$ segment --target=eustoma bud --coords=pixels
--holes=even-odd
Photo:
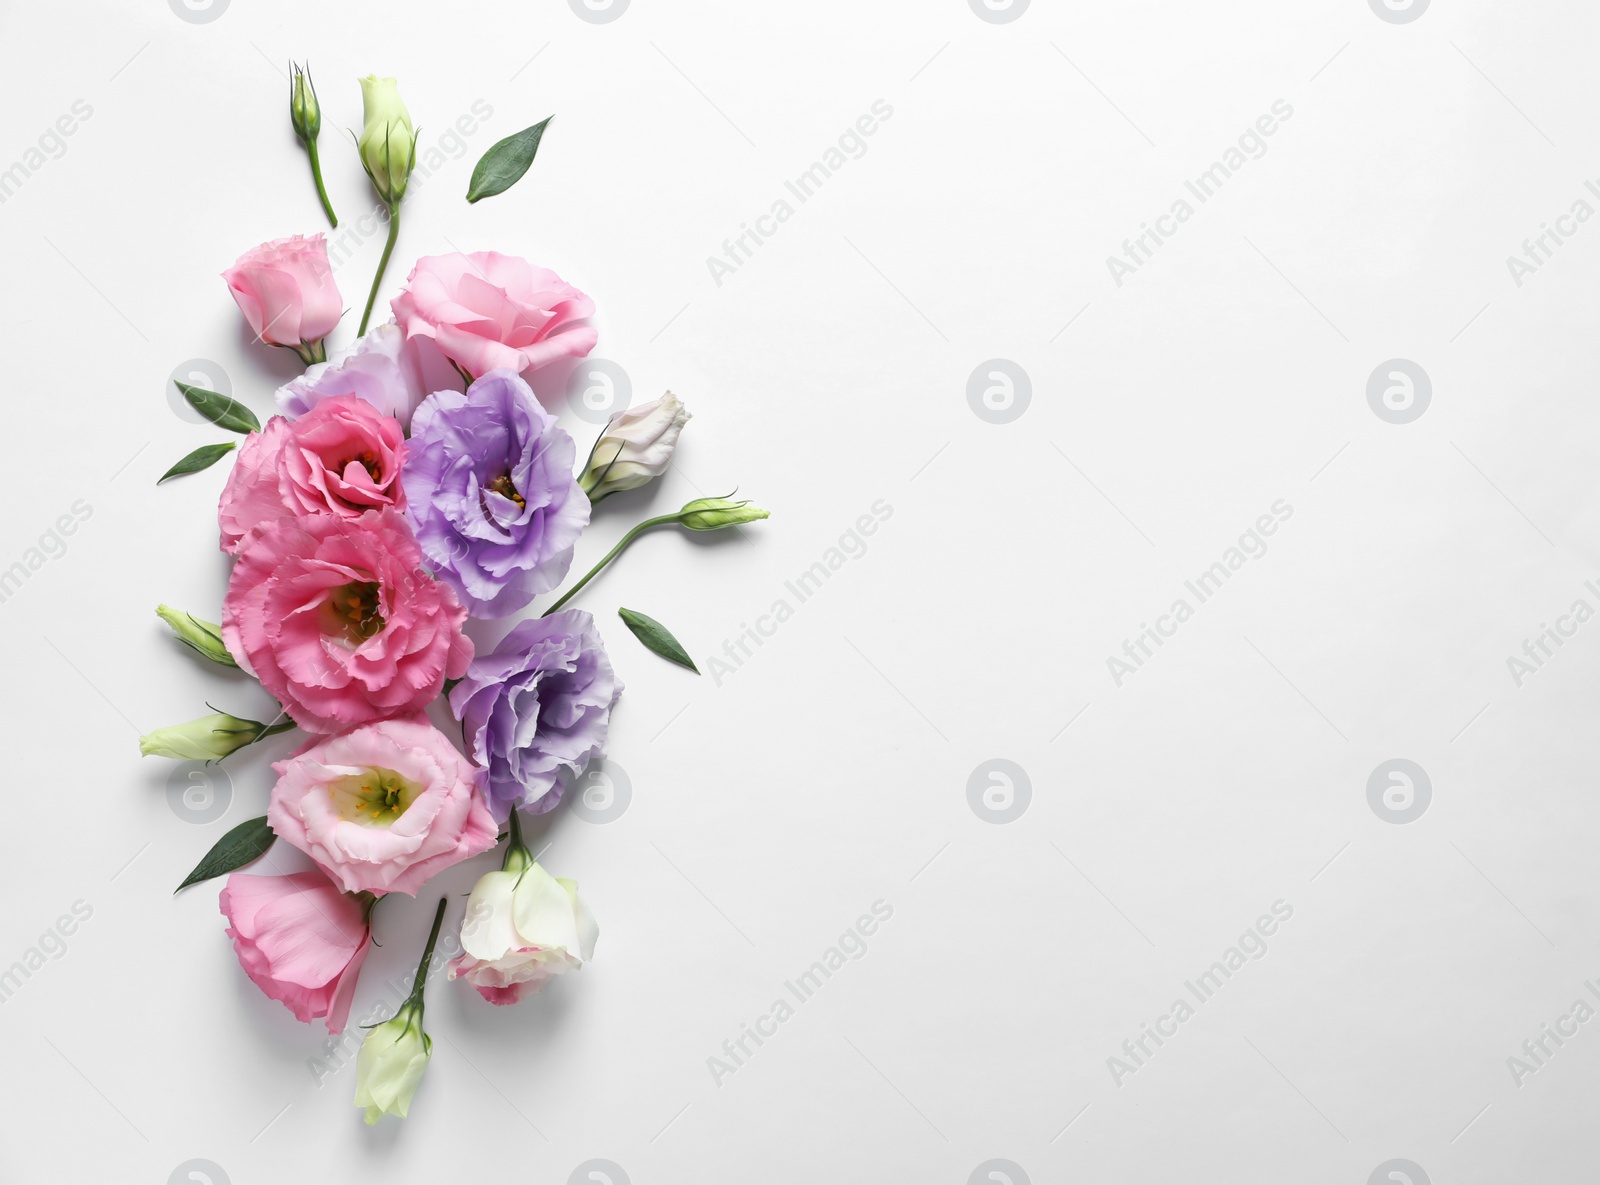
[[[202,620],[186,612],[162,604],[157,606],[156,612],[171,629],[176,637],[187,646],[210,661],[226,666],[237,667],[236,662],[223,643],[219,625]]]
[[[223,713],[215,713],[186,723],[158,729],[139,738],[142,756],[159,756],[183,760],[217,761],[264,737],[283,732],[296,726],[291,722],[269,725]]]
[[[297,64],[291,63],[292,68],[290,112],[292,125],[299,139],[308,143],[316,139],[320,130],[320,108],[310,73]]]
[[[356,142],[362,163],[376,192],[389,211],[389,231],[358,330],[358,337],[366,334],[376,296],[395,244],[399,227],[399,210],[415,163],[416,139],[410,115],[399,95],[396,80],[370,75],[361,80],[364,112],[364,130]]]
[[[695,531],[709,531],[736,526],[768,518],[770,512],[750,505],[748,501],[734,501],[726,497],[700,498],[685,504],[679,511],[647,519],[634,527],[587,573],[541,614],[546,618],[559,610],[636,539],[642,534],[657,527],[676,524]]]
[[[770,512],[750,505],[748,501],[734,501],[726,497],[713,497],[694,500],[682,507],[677,517],[682,526],[699,531],[710,531],[739,525],[768,518]]]
[[[291,80],[290,107],[291,123],[296,135],[306,147],[319,198],[331,225],[337,227],[338,221],[331,206],[322,178],[317,142],[321,124],[320,106],[309,70],[291,62],[293,73]]]
[[[614,415],[594,445],[579,482],[593,503],[614,493],[640,487],[664,473],[669,466],[680,434],[691,415],[680,400],[669,391],[659,399]]]
[[[393,208],[404,196],[415,161],[415,135],[410,115],[399,95],[396,79],[371,75],[361,80],[364,112],[364,129],[357,142],[363,165],[380,199]]]
[[[434,948],[446,906],[446,899],[442,898],[409,995],[392,1019],[371,1029],[360,1048],[357,1065],[358,1079],[354,1103],[364,1109],[365,1123],[372,1125],[385,1113],[405,1118],[426,1069],[431,1053],[431,1039],[424,1030],[424,991]]]

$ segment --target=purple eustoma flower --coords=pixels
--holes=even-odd
[[[536,595],[551,590],[568,571],[575,543],[589,519],[590,501],[574,480],[575,443],[538,401],[529,386],[511,370],[496,370],[474,381],[464,395],[450,390],[433,393],[419,406],[412,420],[409,456],[401,476],[408,500],[407,513],[423,551],[439,575],[455,588],[474,617],[503,618],[525,607]]]
[[[536,814],[555,808],[569,782],[593,759],[603,756],[611,709],[622,690],[589,612],[568,610],[544,617],[527,620],[515,626],[493,652],[477,656],[448,699],[476,763],[487,768],[490,805],[497,819],[504,822],[514,806],[523,805]]]
[[[281,410],[292,420],[304,416],[323,401],[342,395],[354,395],[373,405],[382,414],[396,418],[404,428],[410,424],[414,409],[427,391],[415,352],[407,347],[402,331],[392,322],[378,326],[328,361],[314,365],[278,390],[275,397]]]

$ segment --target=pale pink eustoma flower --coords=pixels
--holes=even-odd
[[[419,258],[400,295],[390,302],[397,322],[408,338],[430,337],[441,353],[474,379],[500,368],[523,374],[565,358],[586,356],[597,342],[597,331],[586,321],[594,312],[593,300],[552,271],[494,251]]]
[[[342,299],[333,278],[323,234],[307,237],[298,235],[271,241],[246,252],[223,275],[235,300],[258,339],[271,345],[307,350],[321,342],[338,324],[342,311]]]
[[[277,836],[303,851],[347,891],[415,893],[433,874],[495,846],[498,831],[480,788],[481,772],[456,750],[447,737],[421,716],[382,721],[314,741],[292,757],[273,765],[280,778],[271,793],[267,819]]]
[[[267,996],[286,1005],[301,1022],[325,1017],[328,1033],[337,1034],[345,1028],[359,973],[369,948],[368,904],[341,891],[318,870],[279,876],[231,874],[219,897],[220,910],[230,923],[227,931],[244,971]]]

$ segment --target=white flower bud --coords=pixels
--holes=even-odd
[[[415,161],[415,135],[410,115],[399,95],[396,79],[370,75],[361,80],[364,111],[364,129],[357,143],[363,165],[379,197],[392,208],[403,198]]]
[[[431,1052],[432,1041],[424,1030],[424,994],[431,962],[448,900],[442,898],[438,905],[432,927],[414,978],[411,993],[391,1020],[372,1027],[359,1050],[357,1066],[358,1076],[354,1105],[364,1109],[364,1122],[373,1126],[384,1113],[406,1118],[412,1100],[426,1070]]]
[[[218,761],[235,751],[260,739],[296,727],[291,721],[269,727],[261,722],[240,718],[224,713],[215,713],[186,723],[159,729],[140,737],[140,755],[165,757],[183,760]]]
[[[357,1065],[358,1080],[354,1103],[365,1110],[366,1124],[375,1124],[382,1114],[391,1114],[404,1118],[426,1069],[431,1053],[431,1039],[422,1029],[422,1005],[407,1002],[393,1019],[370,1029],[359,1051]]]
[[[659,399],[613,416],[592,449],[578,484],[589,494],[592,503],[613,493],[642,486],[664,473],[670,464],[680,433],[692,416],[681,401],[669,391]]]

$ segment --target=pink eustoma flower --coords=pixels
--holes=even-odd
[[[418,712],[439,695],[446,679],[463,676],[474,649],[461,630],[466,614],[450,587],[438,582],[424,569],[422,555],[400,513],[387,508],[350,519],[327,514],[280,519],[256,526],[242,543],[223,604],[222,637],[233,657],[282,703],[289,716],[307,731],[326,734],[371,721]]]
[[[326,513],[353,520],[370,510],[405,507],[405,497],[399,474],[408,450],[400,423],[352,394],[324,400],[295,422],[276,415],[258,432],[251,433],[243,445],[220,498],[218,514],[222,550],[234,555],[253,526],[279,518]]]
[[[219,908],[230,924],[227,931],[244,971],[267,996],[286,1005],[302,1023],[324,1017],[329,1034],[342,1033],[347,1021],[358,976],[369,947],[368,906],[361,900],[342,892],[320,872],[310,871],[283,876],[231,874],[219,897]]]
[[[593,300],[549,269],[537,267],[520,258],[492,252],[424,257],[418,260],[401,294],[390,303],[397,321],[409,341],[419,337],[432,338],[441,353],[474,379],[499,368],[521,373],[534,370],[561,359],[588,355],[597,341],[597,331],[586,321],[594,312]]]
[[[271,241],[246,252],[223,275],[234,299],[259,341],[294,349],[309,361],[321,360],[323,339],[338,325],[342,312],[342,300],[333,278],[323,234],[307,237],[298,235]]]
[[[420,716],[369,724],[335,736],[316,740],[291,758],[273,765],[280,778],[271,794],[267,820],[279,836],[311,857],[325,872],[348,891],[415,893],[433,874],[495,846],[498,831],[480,790],[480,774],[439,731]]]

